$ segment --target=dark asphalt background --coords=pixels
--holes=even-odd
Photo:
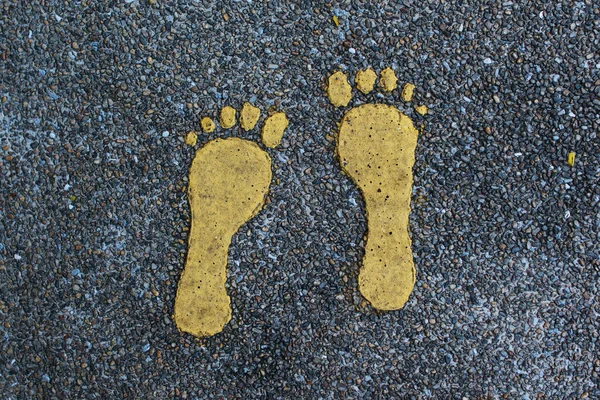
[[[490,398],[535,399],[599,398],[600,140],[600,3],[593,1],[433,1],[312,3],[305,1],[41,1],[0,0],[0,397],[5,399],[236,398],[295,399]],[[184,264],[189,214],[185,189],[188,169],[195,150],[183,144],[183,135],[225,105],[239,106],[249,100],[262,109],[283,109],[291,121],[280,148],[269,151],[273,160],[273,183],[266,208],[235,235],[229,255],[228,292],[232,298],[233,318],[220,335],[200,340],[178,332],[171,318],[177,282]],[[333,136],[344,110],[331,108],[324,93],[325,76],[339,68],[353,77],[356,71],[369,66],[378,71],[391,65],[402,83],[416,84],[415,104],[402,104],[398,90],[390,96],[356,94],[351,106],[373,100],[396,105],[425,128],[417,146],[411,225],[418,284],[403,311],[374,312],[357,292],[357,278],[367,225],[361,195],[336,164]],[[258,130],[246,133],[237,128],[199,136],[199,146],[215,137],[238,136],[258,141]],[[431,113],[423,119],[411,110],[416,103],[429,105]],[[577,153],[574,168],[565,163],[570,151]]]

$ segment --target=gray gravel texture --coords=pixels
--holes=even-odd
[[[189,398],[290,399],[492,398],[535,399],[600,398],[599,284],[600,254],[600,3],[593,1],[432,1],[311,3],[280,1],[43,1],[0,0],[0,389],[3,399]],[[184,264],[190,212],[185,192],[188,169],[195,150],[183,143],[182,135],[224,105],[239,107],[245,101],[286,111],[291,121],[280,149],[270,150],[275,173],[267,207],[234,237],[229,256],[228,292],[232,298],[233,318],[221,334],[201,340],[179,333],[171,319],[176,284]],[[417,284],[409,302],[401,311],[378,313],[365,304],[356,287],[366,225],[362,196],[336,164],[332,136],[344,110],[331,107],[324,94],[325,76],[339,67],[351,75],[368,65],[378,70],[391,65],[401,81],[417,84],[415,104],[428,104],[432,113],[421,119],[398,95],[355,95],[351,106],[374,100],[396,105],[425,127],[417,148],[411,222]],[[237,128],[200,136],[199,145],[215,137],[238,136],[258,141],[258,130],[246,133]],[[574,169],[565,162],[570,150],[577,153]]]

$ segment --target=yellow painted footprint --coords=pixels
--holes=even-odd
[[[211,336],[221,331],[231,318],[230,299],[225,290],[228,251],[232,236],[248,221],[262,209],[271,181],[271,160],[268,154],[254,142],[237,138],[211,140],[198,150],[193,160],[189,174],[188,198],[191,210],[191,223],[186,264],[179,281],[174,309],[174,319],[178,328],[195,336]],[[266,119],[262,131],[262,140],[265,145],[272,148],[278,145],[288,124],[287,118],[283,112],[277,112]],[[246,102],[240,113],[240,126],[247,131],[254,128],[260,116],[260,110]],[[230,128],[236,125],[236,110],[227,106],[221,110],[219,122],[223,128]],[[206,116],[201,121],[202,131],[213,132],[217,125]],[[187,144],[195,145],[197,135],[191,131],[185,138]]]
[[[359,288],[362,294],[377,310],[395,310],[403,307],[413,289],[415,281],[415,272],[408,229],[412,183],[412,169],[418,134],[411,119],[396,108],[385,104],[362,104],[346,112],[340,124],[337,139],[337,155],[343,171],[355,182],[364,196],[368,226],[366,247],[359,278]],[[347,106],[352,97],[352,89],[344,73],[336,72],[329,77],[327,91],[330,102],[337,107]],[[357,88],[365,94],[373,90],[377,76],[370,68],[356,73],[355,81]],[[380,73],[379,86],[385,92],[391,92],[397,88],[397,78],[389,67]],[[411,101],[414,86],[406,83],[402,92],[403,101]],[[416,108],[417,112],[424,114],[428,111],[424,105]]]

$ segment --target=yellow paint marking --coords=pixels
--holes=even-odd
[[[411,119],[392,106],[383,104],[365,104],[348,110],[339,125],[336,150],[342,169],[360,189],[364,197],[368,227],[366,247],[359,278],[359,290],[374,308],[382,310],[395,310],[403,307],[414,287],[416,272],[414,265],[408,228],[412,187],[412,168],[415,161],[415,150],[419,134]],[[329,77],[328,97],[334,106],[345,106],[350,102],[352,95],[344,73],[337,72]],[[357,88],[366,94],[372,89],[377,78],[370,68],[356,74],[355,81]],[[380,74],[379,87],[389,92],[397,88],[397,78],[392,68],[385,68]],[[411,84],[406,84],[402,94],[403,100],[410,101],[415,87]],[[423,105],[414,108],[423,115],[427,113],[427,107]]]
[[[403,102],[407,102],[411,101],[415,87],[416,86],[410,83],[406,83],[403,88],[401,95]]]
[[[428,107],[424,105],[419,105],[421,106],[416,106],[415,109],[416,112],[423,116],[427,114],[428,112]]]
[[[352,88],[348,82],[346,74],[340,71],[337,71],[329,77],[327,91],[329,100],[334,106],[338,107],[343,106],[347,106],[352,96]]]
[[[191,146],[195,146],[197,141],[197,133],[194,131],[189,131],[185,136],[184,140],[187,145]]]
[[[370,68],[365,69],[367,70],[362,70],[358,71],[355,77],[355,82],[357,89],[361,91],[362,93],[367,94],[373,90],[374,86],[377,76],[375,72]]]
[[[198,150],[190,168],[188,194],[191,211],[191,228],[188,241],[189,246],[185,268],[179,282],[175,302],[174,319],[178,328],[195,336],[209,336],[220,332],[231,317],[230,299],[225,290],[228,251],[232,236],[237,232],[240,227],[258,213],[264,204],[271,180],[271,158],[253,142],[236,138],[224,139],[214,139]]]
[[[223,107],[220,113],[220,119],[219,121],[221,126],[226,129],[233,127],[236,123],[236,110],[233,108],[229,106],[224,106],[226,107]]]
[[[337,152],[343,171],[351,177],[364,196],[368,223],[368,232],[364,258],[359,277],[359,288],[364,297],[376,308],[382,310],[394,310],[403,307],[413,289],[415,281],[415,272],[408,229],[412,181],[412,167],[415,160],[414,153],[417,142],[418,134],[410,118],[391,106],[380,104],[365,104],[352,109],[345,114],[340,125],[337,148]]]
[[[215,124],[212,119],[208,117],[203,117],[200,122],[203,132],[208,133],[212,133],[215,129]]]
[[[240,113],[240,124],[242,128],[246,131],[252,130],[255,126],[260,116],[260,109],[254,106],[247,102],[243,104],[242,109]]]
[[[274,148],[279,145],[282,138],[284,132],[287,127],[289,122],[285,113],[281,112],[277,112],[266,119],[262,131],[262,140],[266,147]]]
[[[393,70],[389,67],[380,72],[380,85],[383,90],[387,92],[390,92],[397,88],[397,79]]]

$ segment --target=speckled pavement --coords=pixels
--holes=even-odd
[[[105,1],[0,1],[0,394],[5,399],[183,398],[188,399],[405,399],[572,399],[600,397],[598,319],[600,252],[600,6],[594,1],[431,1],[310,3],[304,2],[119,0]],[[246,100],[262,110],[284,110],[290,122],[279,147],[270,151],[274,173],[265,209],[234,235],[229,254],[227,293],[231,297],[232,319],[220,334],[199,340],[177,330],[172,318],[177,283],[185,262],[190,216],[186,193],[188,171],[196,149],[214,138],[237,137],[259,142],[260,131],[235,128],[202,133],[199,119],[207,115],[217,122],[222,106],[240,108]],[[359,294],[357,280],[366,230],[364,203],[360,193],[335,160],[335,132],[344,112],[331,106],[324,91],[327,78],[334,70],[344,71],[352,82],[357,71],[370,67],[378,72],[390,66],[398,78],[398,88],[390,94],[356,94],[348,107],[375,102],[396,105],[423,129],[416,151],[410,221],[413,255],[417,272],[415,288],[403,310],[377,313]],[[430,107],[424,118],[400,100],[404,83],[415,84],[413,103]],[[183,142],[188,131],[199,132],[195,149]],[[570,152],[575,152],[573,167],[567,163]]]

